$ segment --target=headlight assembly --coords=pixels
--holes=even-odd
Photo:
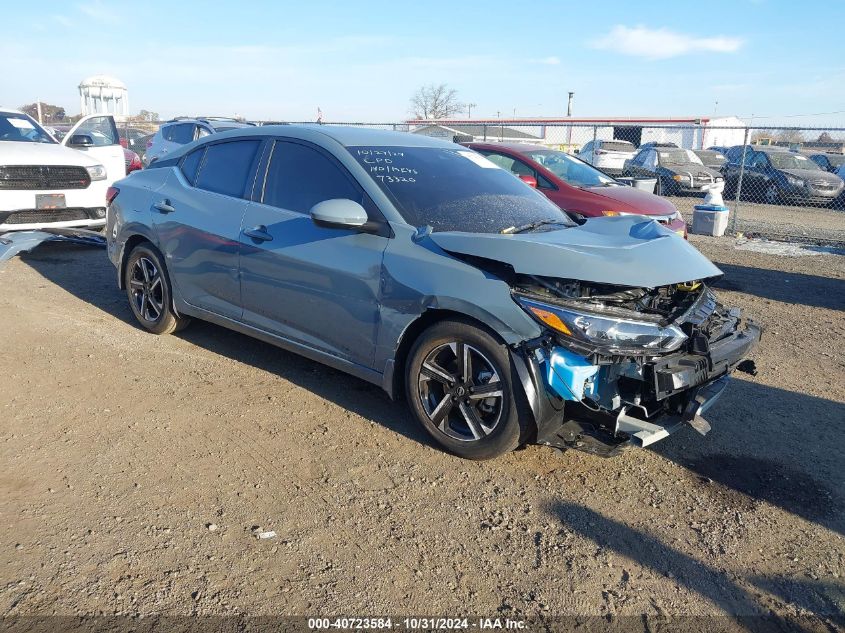
[[[789,176],[787,176],[787,182],[791,185],[795,187],[803,187],[805,183],[802,179],[797,178]]]
[[[107,175],[106,168],[102,165],[96,165],[85,167],[88,173],[91,180],[93,181],[106,179]]]
[[[600,314],[590,311],[560,306],[538,301],[522,296],[515,296],[517,302],[533,317],[563,337],[582,347],[591,348],[598,352],[614,354],[658,354],[676,350],[688,338],[681,329],[674,324],[664,325],[658,321],[638,320]]]

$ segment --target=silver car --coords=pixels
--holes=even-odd
[[[579,225],[537,191],[470,149],[424,136],[357,128],[271,126],[225,132],[196,141],[119,182],[108,209],[108,252],[136,319],[145,329],[158,334],[175,332],[195,318],[211,321],[342,370],[382,387],[392,398],[404,394],[414,416],[443,448],[470,459],[492,458],[530,441],[610,456],[629,444],[649,445],[688,423],[703,433],[709,429],[701,414],[717,399],[734,368],[754,371],[751,361],[742,361],[761,336],[759,326],[720,305],[703,281],[723,274],[688,242],[643,216],[595,218]]]
[[[153,135],[143,153],[143,161],[146,167],[154,161],[159,159],[193,141],[216,133],[235,129],[239,129],[253,126],[253,124],[235,119],[222,117],[207,117],[199,118],[179,117],[162,124],[158,131]]]

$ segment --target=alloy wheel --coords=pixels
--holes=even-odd
[[[477,441],[492,434],[503,417],[504,405],[504,386],[493,363],[479,349],[459,341],[438,345],[425,358],[420,368],[418,379],[418,392],[424,411],[435,427],[448,436],[459,441]]]
[[[129,284],[137,313],[147,322],[156,323],[161,317],[164,311],[164,289],[162,276],[154,262],[149,257],[140,257],[134,264]]]

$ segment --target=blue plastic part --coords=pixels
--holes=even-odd
[[[596,377],[599,371],[599,366],[591,364],[587,359],[561,347],[554,347],[551,352],[547,362],[547,383],[550,389],[565,400],[580,401],[586,396],[592,397],[596,396]]]
[[[723,205],[705,204],[695,205],[694,209],[698,210],[720,212],[729,212],[729,208]]]

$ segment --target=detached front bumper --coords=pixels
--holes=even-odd
[[[744,328],[712,344],[708,352],[703,354],[679,353],[666,356],[643,367],[643,386],[651,392],[653,398],[647,405],[626,403],[614,411],[598,411],[578,402],[566,401],[546,385],[542,390],[547,405],[538,421],[537,443],[562,449],[571,448],[602,456],[613,456],[627,446],[650,446],[688,424],[704,435],[711,429],[702,416],[722,395],[730,380],[729,375],[735,368],[746,369],[740,364],[761,338],[761,328],[752,321],[747,321]],[[537,366],[536,375],[542,376],[542,372]],[[532,362],[537,362],[537,358],[528,358]]]

